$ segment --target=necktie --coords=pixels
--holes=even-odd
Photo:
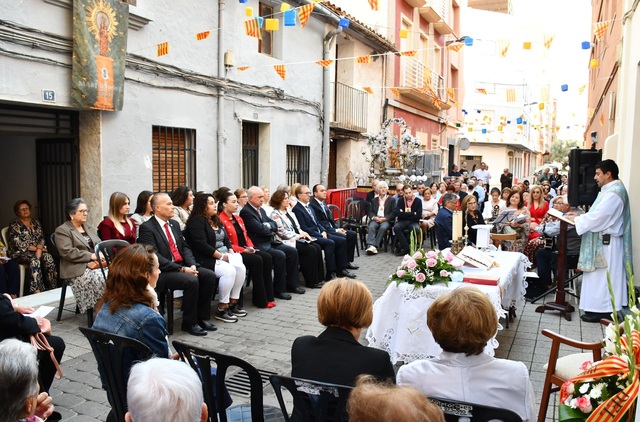
[[[308,205],[304,207],[310,215],[313,221],[313,222],[317,224],[317,222],[313,212]]]
[[[170,227],[169,223],[165,223],[165,230],[168,240],[171,252],[175,262],[179,263],[183,261],[183,259],[170,232]]]

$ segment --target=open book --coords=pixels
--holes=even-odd
[[[575,223],[567,218],[566,219],[565,214],[553,208],[549,208],[548,213],[550,215],[568,223],[568,224],[575,225]]]
[[[465,246],[456,256],[472,266],[480,268],[487,270],[494,266],[499,266],[493,259],[493,258],[483,253],[471,246]]]

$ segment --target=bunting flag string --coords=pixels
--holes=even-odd
[[[360,56],[356,58],[356,62],[360,64],[367,64],[371,62],[371,56],[369,55],[365,55],[367,56]]]
[[[332,63],[333,65],[334,60],[319,60],[314,63],[316,63],[326,68],[327,67],[329,67]]]
[[[598,22],[594,23],[594,27],[593,31],[597,41],[601,41],[607,28],[609,24],[609,21],[605,21],[601,22]]]
[[[200,32],[196,34],[196,40],[199,41],[203,40],[208,38],[211,32],[212,31],[203,31],[205,32]]]
[[[465,45],[461,43],[459,44],[451,44],[447,46],[446,47],[446,48],[455,52],[459,52],[464,46]]]
[[[304,28],[306,25],[310,17],[315,6],[315,5],[316,4],[312,3],[310,4],[304,5],[300,7],[300,9],[298,17],[302,28]]]
[[[414,57],[417,55],[417,51],[416,50],[412,50],[410,51],[403,51],[399,53],[401,56],[405,56]]]
[[[162,42],[164,43],[157,44],[157,55],[158,57],[163,56],[169,54],[169,43],[167,42]]]
[[[286,80],[286,66],[284,65],[274,65],[273,67],[274,69],[283,80]]]
[[[261,40],[261,38],[262,40],[260,27],[258,19],[253,18],[255,19],[250,19],[244,22],[246,35],[257,38]]]

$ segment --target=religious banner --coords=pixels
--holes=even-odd
[[[73,0],[73,47],[72,90],[71,95],[75,106],[86,108],[118,111],[122,110],[124,93],[124,79],[127,45],[128,19],[128,4],[124,3],[119,0]]]

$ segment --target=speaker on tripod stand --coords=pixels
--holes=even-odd
[[[570,168],[568,182],[569,187],[568,198],[569,204],[573,207],[584,205],[592,205],[596,198],[600,190],[594,178],[595,174],[595,165],[602,160],[602,151],[590,149],[571,149],[569,153],[569,166]]]

